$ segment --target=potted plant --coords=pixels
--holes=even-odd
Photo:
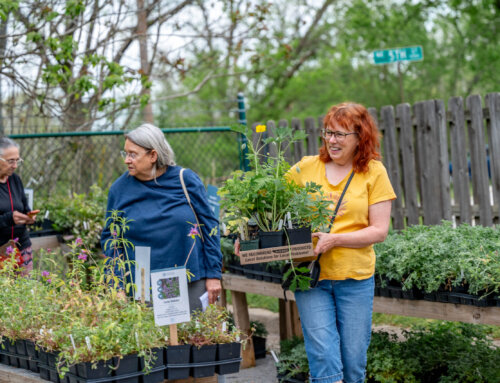
[[[219,191],[221,198],[221,208],[226,211],[227,222],[243,217],[247,221],[253,219],[258,227],[261,247],[266,246],[269,239],[269,246],[282,246],[282,228],[290,200],[294,190],[287,181],[285,175],[289,168],[289,164],[285,160],[283,154],[289,144],[305,138],[305,132],[299,131],[294,132],[286,127],[278,127],[267,137],[260,142],[262,135],[266,130],[266,126],[260,125],[256,127],[256,138],[251,127],[239,126],[232,129],[247,137],[251,170],[247,172],[235,171]],[[265,154],[264,150],[269,144],[276,147],[276,157],[272,158]],[[242,239],[248,239],[245,226],[242,222],[237,230]]]
[[[266,339],[268,332],[264,324],[260,321],[256,320],[252,320],[250,323],[250,327],[252,331],[252,338],[253,342],[255,359],[265,358],[266,354]]]

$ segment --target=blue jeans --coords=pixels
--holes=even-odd
[[[306,291],[296,291],[295,297],[301,320],[311,377],[311,383],[331,383],[343,380],[346,383],[357,383],[364,382],[367,357],[367,350],[370,342],[374,289],[374,277],[364,280],[321,280],[316,288]]]

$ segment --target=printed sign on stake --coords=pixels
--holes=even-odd
[[[151,273],[151,277],[154,315],[156,325],[161,326],[186,322],[190,320],[190,312],[186,271],[186,267],[176,267],[167,269],[159,270]]]

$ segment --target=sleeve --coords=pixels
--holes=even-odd
[[[393,200],[397,198],[396,194],[395,194],[385,167],[380,163],[380,166],[375,167],[371,172],[373,172],[372,180],[370,183],[369,201],[369,205],[372,205],[376,203],[389,200]]]
[[[204,240],[203,244],[204,250],[204,257],[203,261],[206,271],[206,278],[220,279],[222,271],[222,255],[220,247],[219,222],[214,215],[208,202],[208,198],[206,190],[201,180],[196,173],[189,169],[184,172],[184,178],[191,201],[201,226]]]
[[[20,191],[21,199],[23,207],[23,213],[26,214],[30,211],[31,211],[31,207],[29,206],[28,199],[27,199],[23,184],[22,183],[21,179],[19,179],[20,185]]]

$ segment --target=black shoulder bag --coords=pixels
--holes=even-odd
[[[311,277],[310,284],[310,288],[316,288],[319,281],[320,272],[321,270],[319,262],[322,254],[320,253],[315,260],[302,262],[295,268],[305,268],[309,269],[309,273],[299,273],[302,275]],[[354,175],[354,171],[352,171],[350,175],[339,199],[335,208],[335,210],[331,220],[330,230],[333,225],[336,216],[341,205],[342,200],[352,179]],[[281,285],[283,289],[285,302],[287,300],[286,295],[286,290],[288,290],[292,282],[294,276],[293,273],[290,273],[287,278],[283,278]],[[283,275],[292,267],[292,263],[287,263],[283,270]]]

